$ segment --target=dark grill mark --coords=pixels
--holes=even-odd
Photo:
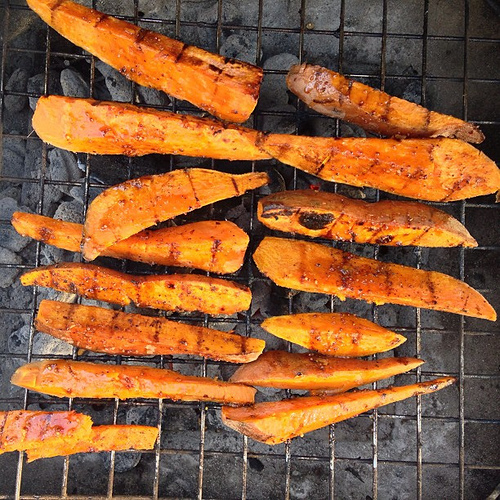
[[[185,51],[189,46],[187,44],[183,44],[182,48],[181,49],[177,55],[175,59],[175,63],[179,62],[183,56],[183,55]]]
[[[300,225],[308,229],[313,230],[319,230],[324,228],[328,225],[332,223],[335,219],[334,214],[329,213],[305,212],[301,212],[298,218]]]
[[[386,104],[385,108],[380,117],[380,120],[384,122],[388,122],[389,121],[389,117],[391,110],[391,102],[392,98],[391,96],[387,96],[389,97],[386,103]]]
[[[145,28],[140,28],[135,37],[135,44],[140,44],[147,35],[149,34],[149,30],[143,29]]]
[[[98,15],[96,18],[96,20],[93,27],[95,28],[109,17],[107,14],[103,13],[98,13]]]
[[[200,201],[197,195],[192,179],[191,174],[189,170],[186,170],[185,172],[190,183],[193,195],[194,198],[197,204],[197,208],[198,208],[202,205],[200,205]]]
[[[236,193],[237,193],[238,197],[241,194],[239,190],[238,185],[235,178],[233,177],[231,177],[232,182]]]

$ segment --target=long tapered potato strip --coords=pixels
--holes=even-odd
[[[234,273],[242,266],[249,239],[248,235],[234,223],[227,221],[201,221],[178,226],[167,227],[156,230],[146,230],[114,244],[103,251],[103,255],[123,259],[160,265],[195,268],[220,274]],[[34,214],[19,212],[14,212],[11,222],[18,233],[69,251],[80,252],[83,232],[83,225]]]
[[[334,193],[310,190],[298,190],[273,193],[259,200],[257,211],[259,220],[270,229],[329,239],[394,246],[415,245],[427,247],[446,247],[457,246],[474,247],[478,244],[461,223],[445,212],[419,202],[385,200],[373,203],[353,199]]]
[[[451,137],[478,144],[484,140],[484,134],[473,124],[452,116],[431,111],[415,103],[393,96],[364,84],[347,78],[336,72],[317,65],[303,64],[291,66],[286,79],[288,88],[310,107],[320,113],[356,124],[369,131],[384,135],[406,137]]]
[[[496,321],[496,312],[483,296],[464,282],[442,273],[417,269],[406,266],[383,262],[358,256],[319,244],[304,241],[267,237],[261,243],[255,252],[253,258],[259,270],[280,286],[310,292],[332,294],[342,299],[349,298],[359,299],[378,304],[390,303],[432,309]]]
[[[254,402],[255,389],[242,384],[236,384],[203,377],[189,376],[170,370],[134,365],[110,365],[59,359],[35,362],[24,365],[16,370],[11,379],[12,384],[31,390],[58,397],[107,398],[129,399],[134,398],[155,398],[188,401],[209,401],[237,405],[250,404]]]
[[[96,56],[119,71],[122,75],[142,85],[159,89],[177,98],[186,100],[222,119],[240,123],[246,120],[254,110],[258,99],[263,69],[245,62],[211,53],[176,40],[67,0],[29,0],[28,5],[47,23],[70,41]]]
[[[90,204],[85,221],[82,253],[86,260],[92,260],[109,247],[155,224],[175,217],[223,199],[239,196],[249,190],[263,186],[269,182],[267,173],[250,173],[238,175],[198,168],[171,171],[163,174],[142,177],[124,182],[103,191]]]
[[[198,311],[210,314],[231,314],[248,309],[251,301],[251,293],[250,288],[228,280],[192,274],[151,275],[143,276],[132,275],[90,264],[72,263],[62,263],[57,265],[41,266],[23,274],[20,279],[23,286],[36,285],[81,295],[87,298],[109,302],[125,306],[134,303],[138,306],[173,311]]]
[[[268,444],[278,444],[287,440],[340,421],[353,417],[370,410],[415,396],[431,393],[449,386],[457,380],[452,377],[445,377],[412,385],[371,390],[349,392],[331,396],[320,396],[300,397],[274,402],[264,402],[243,408],[222,407],[222,420],[229,427],[255,440]]]
[[[36,328],[40,331],[49,334],[83,349],[111,354],[132,355],[166,355],[185,354],[196,355],[215,360],[243,363],[255,360],[263,351],[265,344],[263,340],[244,337],[230,332],[226,332],[204,327],[176,322],[160,317],[153,317],[121,312],[92,306],[66,303],[48,300],[43,300],[40,304],[36,318]]]

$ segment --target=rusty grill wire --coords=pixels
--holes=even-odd
[[[0,393],[0,409],[38,408],[82,410],[108,423],[123,423],[123,411],[153,408],[162,438],[153,452],[143,452],[140,464],[127,472],[116,471],[117,455],[109,452],[106,467],[96,468],[97,462],[73,456],[26,464],[23,453],[0,455],[0,498],[152,498],[388,498],[468,498],[496,498],[494,491],[500,480],[498,397],[498,361],[487,357],[498,347],[498,324],[423,312],[407,308],[414,320],[391,327],[409,338],[406,346],[395,354],[429,357],[431,362],[409,374],[397,377],[396,383],[409,383],[445,375],[458,376],[459,386],[412,403],[392,405],[391,410],[381,409],[343,423],[275,448],[259,445],[216,425],[218,405],[161,401],[117,401],[60,400],[24,391],[16,394]],[[255,63],[261,64],[264,41],[271,37],[294,36],[299,61],[311,61],[308,38],[319,35],[325,42],[325,52],[338,53],[331,63],[335,69],[383,88],[399,80],[415,82],[423,105],[428,103],[430,93],[451,83],[461,96],[462,118],[475,120],[486,131],[487,141],[480,147],[495,160],[499,153],[498,57],[499,32],[483,37],[470,31],[474,20],[484,11],[492,17],[483,21],[498,26],[499,21],[486,2],[476,0],[451,2],[463,15],[462,34],[430,34],[429,23],[436,24],[443,1],[424,0],[419,22],[422,29],[409,32],[389,28],[397,2],[386,0],[376,3],[381,13],[367,8],[366,16],[381,16],[380,29],[355,30],[346,28],[347,12],[361,2],[346,0],[331,3],[338,7],[339,26],[336,30],[318,29],[307,18],[315,0],[300,0],[298,26],[266,26],[263,14],[270,3],[258,0],[257,22],[248,25],[224,23],[225,0],[217,0],[217,23],[183,21],[181,13],[191,5],[187,0],[175,0],[175,18],[161,19],[142,15],[140,0],[132,0],[132,15],[118,16],[153,29],[165,29],[189,44],[189,30],[208,30],[219,52],[225,32],[250,32],[255,43]],[[445,272],[440,266],[450,258],[455,276],[473,283],[499,310],[498,284],[498,209],[492,196],[436,207],[451,209],[479,241],[478,249],[431,250],[428,266],[422,249],[386,251],[373,245],[363,248],[364,254]],[[88,80],[92,97],[96,82],[95,58],[79,50],[70,53],[52,50],[54,32],[47,27],[42,45],[11,46],[10,37],[20,13],[30,14],[25,2],[6,1],[3,6],[3,31],[0,77],[0,116],[3,128],[4,103],[7,96],[39,97],[37,93],[6,90],[8,61],[29,53],[44,61],[44,94],[49,93],[49,72],[55,60],[90,61]],[[86,170],[83,179],[75,182],[47,179],[47,145],[42,145],[39,172],[34,178],[6,173],[7,165],[3,165],[0,192],[11,186],[35,185],[39,191],[35,212],[46,214],[45,191],[52,186],[84,187],[85,208],[95,193],[110,185],[90,179],[96,157],[77,155]],[[282,313],[301,312],[297,296],[280,291],[254,269],[250,255],[265,232],[255,219],[256,193],[244,196],[251,215],[245,228],[252,237],[245,265],[232,279],[247,283],[255,289],[263,284],[271,286],[273,299],[283,304]],[[1,361],[4,388],[14,365],[54,356],[34,353],[34,320],[41,290],[32,290],[30,308],[0,302],[1,325],[9,315],[29,316],[30,333],[26,353],[8,352],[6,339],[12,332],[2,325]],[[345,45],[362,38],[380,40],[379,71],[350,71],[352,53]],[[410,42],[421,46],[420,67],[411,75],[388,68],[388,45]],[[160,367],[175,367],[211,377],[220,364],[195,358],[159,356],[142,361]],[[257,107],[250,124],[261,129],[266,119],[293,116],[296,133],[304,133],[312,114],[294,98],[298,113]],[[236,172],[268,168],[289,173],[288,187],[300,188],[305,180],[324,184],[299,172],[269,162],[228,164],[212,160],[209,165]],[[430,42],[462,46],[462,54],[446,53],[457,62],[452,74],[430,74]],[[250,311],[233,319],[190,316],[187,320],[207,326],[218,324],[237,325],[245,335],[252,335],[261,321]],[[40,265],[42,244],[33,242],[34,253],[20,262],[1,261],[1,272],[21,271]],[[445,453],[433,449],[434,432],[441,428],[450,429],[452,448]],[[394,306],[368,306],[364,315],[376,322],[398,308]],[[5,140],[39,141],[34,133],[11,133],[2,129],[1,159]],[[122,161],[122,180],[139,175],[136,160]],[[494,112],[480,117],[473,108],[479,100],[488,100]],[[332,296],[328,306],[331,311],[348,310],[353,303],[342,304]],[[138,361],[124,356],[98,356],[99,360],[122,363]],[[163,171],[178,167],[178,158],[165,156]],[[173,100],[168,109],[194,111],[189,105]],[[197,446],[190,448],[183,435],[198,433]],[[73,350],[72,359],[96,359],[94,355]],[[366,189],[368,199],[377,200],[387,195]],[[492,61],[484,60],[480,46],[491,48]],[[10,228],[10,220],[0,213],[0,228]],[[265,74],[284,77],[286,70],[265,70]],[[344,134],[341,123],[331,121],[336,135]],[[470,72],[479,65],[485,65],[491,74]],[[211,206],[206,215],[225,216]],[[350,438],[355,441],[354,452],[344,445]],[[349,250],[362,251],[358,245],[339,245]],[[190,429],[184,419],[198,416]],[[123,262],[119,269],[131,271],[131,263]],[[433,255],[442,255],[438,265],[433,265]],[[214,435],[222,437],[222,445],[218,447]],[[439,327],[433,327],[432,318],[440,319]],[[449,350],[451,354],[436,353],[434,349]],[[432,360],[451,360],[444,366]],[[475,277],[490,276],[480,284]],[[106,9],[94,0],[91,6]],[[178,441],[168,439],[177,433]],[[432,103],[439,108],[439,98]]]

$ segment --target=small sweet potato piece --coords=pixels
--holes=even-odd
[[[85,305],[73,304],[47,300],[43,300],[40,304],[36,320],[36,328],[40,331],[49,334],[83,349],[111,354],[134,355],[164,355],[187,354],[202,356],[209,359],[240,363],[244,363],[255,360],[263,350],[266,344],[263,340],[245,337],[229,332],[225,332],[209,328],[176,322],[160,317],[145,316]]]
[[[406,386],[392,387],[381,389],[349,392],[331,396],[320,396],[300,397],[274,402],[264,402],[242,408],[222,407],[222,420],[229,427],[255,440],[268,444],[277,444],[328,425],[342,421],[370,410],[415,396],[431,393],[444,388],[457,381],[452,377],[444,377],[438,379]]]
[[[266,173],[250,173],[238,175],[198,168],[171,171],[164,174],[148,176],[130,180],[107,189],[97,196],[89,206],[84,226],[82,254],[86,260],[93,260],[107,248],[122,240],[158,223],[226,198],[240,196],[248,190],[260,187],[268,183],[270,179]]]
[[[251,301],[251,293],[250,288],[228,280],[193,274],[180,274],[136,276],[90,264],[72,263],[59,264],[39,267],[25,273],[19,278],[24,286],[33,285],[52,288],[61,291],[78,294],[90,299],[100,300],[125,306],[133,302],[138,306],[173,311],[198,311],[213,315],[222,314],[228,315],[248,309]]]
[[[227,221],[200,221],[179,226],[175,226],[153,230],[144,230],[103,250],[103,255],[118,258],[159,265],[194,268],[221,274],[235,273],[242,265],[249,240],[248,235],[234,223]],[[12,224],[18,233],[69,251],[79,252],[82,239],[83,225],[34,214],[15,212],[12,217]]]
[[[285,315],[266,318],[261,325],[265,330],[278,337],[326,355],[345,357],[361,357],[392,350],[406,341],[405,337],[382,327],[366,319],[347,313],[301,313],[299,314]]]
[[[455,138],[474,143],[481,143],[484,139],[484,135],[476,125],[451,116],[431,111],[417,104],[398,98],[359,82],[347,78],[336,72],[317,65],[303,64],[291,66],[286,79],[288,88],[311,108],[325,115],[342,119],[360,126],[366,130],[382,135],[404,137],[446,137]]]
[[[332,294],[343,300],[348,297],[378,304],[391,303],[437,310],[496,321],[496,312],[482,295],[465,283],[450,276],[438,272],[416,269],[406,266],[383,262],[358,256],[319,244],[304,241],[267,237],[260,244],[253,256],[259,270],[280,286],[310,292]]]
[[[348,198],[335,193],[309,190],[275,192],[259,200],[257,212],[259,220],[271,229],[314,237],[320,237],[329,239],[394,246],[415,245],[426,247],[450,247],[455,246],[474,247],[478,244],[462,224],[447,213],[430,206],[417,202],[385,200],[373,203]]]
[[[167,398],[172,400],[193,401],[210,401],[227,404],[250,404],[254,402],[255,389],[242,384],[236,384],[203,377],[187,376],[174,371],[143,366],[131,365],[110,365],[60,359],[35,362],[24,365],[16,370],[11,379],[12,384],[31,390],[58,397],[107,398],[129,399],[134,398]]]

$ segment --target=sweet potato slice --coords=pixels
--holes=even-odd
[[[406,197],[432,201],[454,201],[494,193],[500,190],[500,170],[492,160],[471,145],[459,140],[446,138],[428,139],[408,139],[404,140],[369,138],[339,138],[294,136],[285,134],[260,135],[258,144],[261,149],[281,162],[295,167],[328,181],[338,182],[361,187],[366,186]]]
[[[405,337],[382,327],[372,322],[348,313],[303,313],[299,314],[285,315],[266,318],[261,325],[268,332],[278,337],[329,356],[352,357],[368,356],[374,354],[392,350],[406,341]]]
[[[38,101],[33,117],[33,128],[42,140],[53,145],[70,151],[97,154],[122,154],[128,156],[140,156],[153,153],[164,154],[178,154],[187,156],[234,160],[257,160],[270,158],[269,154],[263,152],[255,145],[259,132],[239,126],[221,123],[216,120],[139,107],[124,103],[99,101],[60,96],[41,96]]]
[[[134,355],[164,355],[187,354],[196,355],[215,360],[244,363],[255,360],[263,351],[265,344],[263,340],[245,337],[232,333],[173,321],[160,317],[153,317],[121,312],[97,307],[43,300],[40,304],[36,320],[36,328],[40,331],[49,334],[83,349],[111,354]]]
[[[411,370],[421,365],[425,361],[414,358],[385,358],[377,360],[342,359],[311,353],[291,353],[284,351],[269,351],[264,353],[255,361],[239,367],[229,380],[232,382],[264,387],[271,387],[283,389],[322,390],[327,390],[331,393],[341,392],[373,382],[394,376]]]
[[[227,426],[256,440],[268,444],[278,444],[287,440],[340,421],[353,417],[370,410],[415,396],[431,393],[444,388],[457,381],[452,377],[445,377],[412,385],[380,389],[349,392],[331,396],[320,396],[300,397],[274,402],[264,402],[243,408],[222,407],[222,420]]]
[[[291,66],[286,79],[288,88],[311,108],[325,115],[342,119],[360,126],[366,130],[383,135],[405,137],[450,137],[474,143],[481,143],[485,137],[476,125],[451,116],[431,111],[419,105],[391,95],[362,83],[347,78],[336,72],[317,65],[303,64]]]
[[[253,256],[258,269],[280,286],[308,292],[334,294],[342,300],[348,297],[378,304],[391,303],[431,309],[496,321],[496,312],[482,295],[465,283],[442,273],[411,268],[406,266],[383,262],[358,256],[319,244],[302,241],[268,237],[262,241]]]
[[[250,173],[237,175],[199,168],[177,170],[164,174],[143,177],[127,181],[105,190],[94,199],[90,205],[85,222],[82,253],[85,259],[93,260],[107,248],[155,224],[215,202],[224,199],[242,195],[248,190],[260,187],[268,183],[270,179],[266,173]]]
[[[58,397],[107,398],[129,399],[134,398],[156,398],[187,401],[210,401],[227,404],[250,404],[254,402],[255,389],[242,384],[236,384],[203,377],[189,376],[170,370],[134,365],[118,365],[100,364],[59,359],[29,363],[17,369],[10,380],[13,384],[31,390]]]
[[[67,0],[29,0],[28,4],[42,19],[63,36],[118,70],[126,77],[142,85],[162,90],[174,97],[188,101],[222,119],[240,123],[246,120],[254,110],[258,99],[263,73],[262,69],[248,63],[214,54],[167,37]]]
[[[180,226],[175,226],[154,230],[146,230],[114,244],[103,251],[103,255],[118,258],[159,265],[194,268],[221,274],[235,273],[242,265],[249,240],[248,235],[234,223],[227,221],[201,221]],[[79,253],[82,239],[83,225],[34,214],[19,212],[15,212],[12,217],[12,224],[18,233],[57,247]]]
[[[198,311],[210,314],[231,314],[248,309],[251,301],[251,293],[250,288],[228,280],[192,274],[182,274],[135,276],[91,264],[71,263],[59,264],[39,267],[25,273],[20,278],[23,285],[35,285],[81,295],[87,298],[109,302],[125,306],[133,302],[140,307],[154,308],[171,311]]]
[[[456,246],[474,247],[478,244],[462,224],[445,212],[424,204],[416,202],[386,200],[373,203],[348,198],[335,193],[307,190],[275,192],[258,201],[258,217],[261,222],[271,229],[314,237],[320,237],[329,239],[394,246],[415,245],[426,247],[449,247]]]

